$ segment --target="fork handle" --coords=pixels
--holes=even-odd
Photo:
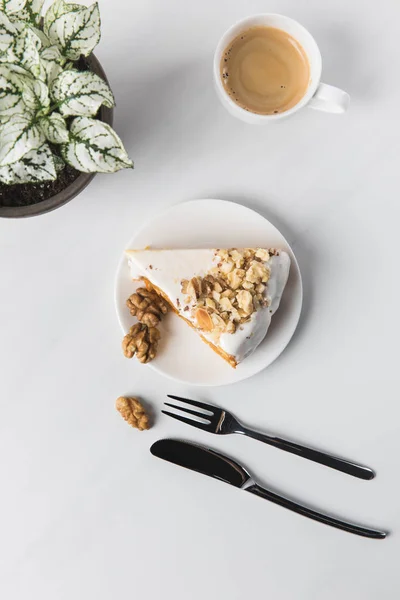
[[[375,475],[374,471],[369,468],[341,458],[310,448],[301,445],[281,438],[261,433],[245,427],[242,427],[241,433],[248,436],[285,451],[294,454],[353,476],[361,479],[368,480],[372,479]]]
[[[382,531],[367,528],[339,520],[335,518],[318,512],[279,495],[254,483],[244,490],[247,491],[299,514],[314,520],[331,526],[345,531],[365,537],[376,539],[385,539],[386,533]]]

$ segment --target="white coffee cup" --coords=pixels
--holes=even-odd
[[[342,113],[346,111],[350,102],[349,94],[338,88],[320,82],[322,67],[321,53],[316,42],[310,33],[300,24],[294,20],[283,15],[267,13],[248,17],[233,25],[222,37],[218,44],[214,57],[214,80],[217,93],[222,103],[232,115],[248,123],[255,124],[262,124],[288,117],[306,106],[326,112],[337,113]],[[285,112],[269,115],[261,115],[241,108],[228,94],[221,79],[220,66],[223,53],[227,47],[238,34],[254,26],[264,26],[273,27],[285,31],[293,37],[300,43],[307,55],[310,67],[310,80],[306,93],[296,105]]]

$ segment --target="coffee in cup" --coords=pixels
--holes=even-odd
[[[306,52],[298,41],[287,32],[278,28],[267,26],[254,26],[241,32],[231,41],[222,54],[220,65],[220,76],[227,93],[237,105],[246,110],[259,115],[272,115],[285,112],[296,106],[306,93],[310,82],[310,67]]]
[[[265,124],[287,118],[307,106],[322,111],[339,114],[347,110],[350,99],[348,94],[339,88],[321,82],[322,63],[321,54],[315,40],[307,29],[291,18],[279,14],[265,13],[247,17],[230,27],[218,42],[214,56],[213,73],[216,92],[224,107],[234,116],[249,124]]]

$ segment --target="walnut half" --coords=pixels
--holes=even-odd
[[[158,347],[158,343],[160,338],[160,331],[155,327],[149,327],[142,323],[137,323],[130,328],[130,330],[123,339],[122,346],[124,354],[127,358],[131,358],[135,355],[138,360],[142,363],[147,363],[154,359],[156,355]]]
[[[156,327],[162,318],[168,311],[168,306],[164,300],[154,291],[142,287],[137,289],[128,299],[126,303],[131,313],[131,315],[136,317],[139,322],[143,323],[149,327]]]
[[[141,403],[137,398],[131,397],[119,397],[116,401],[116,408],[121,415],[125,420],[129,424],[133,427],[142,431],[150,428],[149,419]]]

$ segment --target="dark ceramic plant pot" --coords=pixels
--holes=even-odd
[[[70,201],[85,189],[96,175],[95,173],[81,173],[70,185],[60,192],[53,196],[47,199],[31,205],[16,207],[12,207],[0,206],[0,217],[13,218],[21,218],[39,215],[56,209]],[[87,60],[91,70],[102,78],[108,83],[107,78],[101,65],[95,56],[91,55]],[[112,126],[113,122],[113,109],[102,106],[99,113],[100,120]]]

